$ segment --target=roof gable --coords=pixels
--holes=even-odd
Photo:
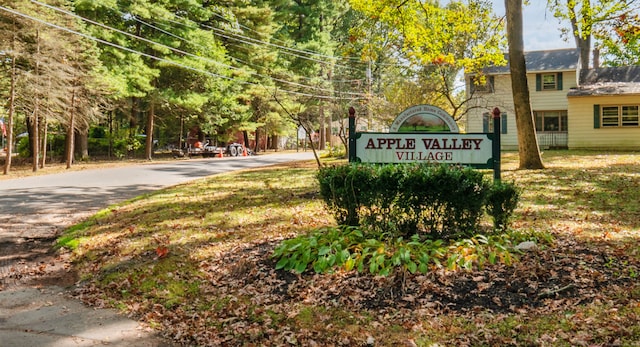
[[[574,71],[578,68],[579,56],[577,49],[560,49],[558,50],[535,51],[525,52],[525,60],[527,72],[560,71]],[[505,66],[494,66],[486,68],[483,70],[485,74],[510,74],[510,68],[509,63]],[[509,61],[509,55],[505,53],[505,60]]]

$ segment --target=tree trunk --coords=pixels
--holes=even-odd
[[[46,163],[47,148],[48,132],[47,130],[48,126],[46,118],[43,118],[40,126],[42,130],[41,135],[42,133],[40,144],[41,150],[40,148],[40,153],[41,153],[39,166],[41,169],[45,167]]]
[[[8,116],[6,127],[7,131],[7,143],[6,156],[4,170],[4,174],[6,175],[10,172],[13,149],[13,126],[15,106],[15,100],[16,78],[17,78],[16,71],[16,60],[15,56],[11,56],[11,77],[10,88]],[[15,33],[14,38],[15,40]]]
[[[303,124],[303,127],[306,133],[315,159],[319,169],[320,168],[322,167],[320,160],[313,142],[312,135],[312,131],[311,129],[307,129]]]
[[[179,147],[177,148],[181,149],[183,148],[184,138],[183,140],[184,130],[184,117],[182,113],[180,115],[180,128],[179,143]]]
[[[249,148],[249,140],[248,131],[244,130],[243,133],[243,138],[244,144],[243,144],[245,148]]]
[[[113,121],[115,117],[115,110],[112,110],[108,115],[108,131],[109,135],[108,154],[108,158],[112,158],[113,154],[113,134],[114,130],[113,127]]]
[[[38,171],[39,146],[39,140],[38,131],[39,127],[38,124],[39,102],[37,99],[34,104],[34,111],[31,118],[31,141],[32,163],[32,169],[33,173]]]
[[[581,29],[578,24],[578,18],[576,11],[576,2],[574,1],[567,0],[567,7],[570,14],[570,20],[574,39],[580,55],[580,69],[585,70],[589,69],[591,54],[591,39],[592,37],[591,30],[583,27]],[[591,8],[590,0],[582,0],[582,6],[581,11],[582,13],[581,18],[585,18],[592,15],[590,12]]]
[[[254,152],[257,153],[259,152],[260,148],[260,130],[258,127],[255,132],[255,145]]]
[[[74,146],[81,160],[88,160],[89,156],[88,149],[88,129],[78,129],[75,133],[75,137],[76,135]]]
[[[540,169],[544,168],[539,151],[530,101],[529,91],[527,81],[523,39],[522,4],[522,0],[505,0],[507,23],[507,32],[510,69],[516,121],[518,138],[519,154],[519,169]]]
[[[72,92],[70,114],[69,123],[67,128],[66,141],[66,167],[68,170],[72,166],[75,148],[74,134],[75,134],[74,130],[75,126],[75,114],[74,110],[75,102],[75,87]]]
[[[38,134],[39,128],[38,120],[39,116],[39,90],[36,85],[34,96],[34,107],[32,117],[32,130],[31,139],[32,161],[32,172],[38,172],[39,152],[39,138]],[[40,51],[40,42],[39,40],[40,36],[39,34],[40,32],[37,28],[36,33],[36,60],[39,59]],[[39,60],[37,60],[35,66],[35,77],[39,76],[39,68],[40,64]]]
[[[324,104],[321,99],[319,106],[319,118],[320,122],[319,139],[318,149],[320,150],[324,150],[326,145],[327,139],[326,140],[325,121]]]
[[[146,141],[146,145],[145,156],[147,160],[152,160],[153,152],[153,133],[155,113],[155,106],[153,100],[151,100],[147,117]]]

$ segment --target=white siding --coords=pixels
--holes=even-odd
[[[571,97],[569,99],[568,122],[569,126],[569,149],[636,149],[640,149],[640,127],[606,127],[594,128],[594,105],[607,105],[640,104],[640,95],[626,95],[622,96],[605,96]]]

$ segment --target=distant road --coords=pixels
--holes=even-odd
[[[8,232],[14,237],[29,237],[31,233],[42,235],[43,228],[52,231],[71,221],[80,218],[112,204],[165,187],[195,179],[225,172],[271,165],[292,161],[313,159],[313,152],[300,152],[242,157],[195,159],[107,168],[78,171],[5,180],[0,180],[0,234]]]

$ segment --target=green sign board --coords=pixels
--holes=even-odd
[[[356,157],[355,161],[373,163],[396,163],[419,162],[447,163],[473,166],[479,168],[493,168],[492,143],[493,134],[455,134],[433,133],[375,133],[361,132],[356,134],[355,149]]]
[[[453,118],[445,111],[436,106],[428,105],[417,105],[409,108],[399,114],[393,122],[388,133],[360,132],[355,132],[355,111],[350,109],[349,156],[349,162],[380,163],[398,163],[419,162],[442,163],[464,165],[479,168],[493,168],[497,179],[499,179],[500,163],[500,135],[499,110],[494,110],[494,133],[459,133],[459,129]]]

